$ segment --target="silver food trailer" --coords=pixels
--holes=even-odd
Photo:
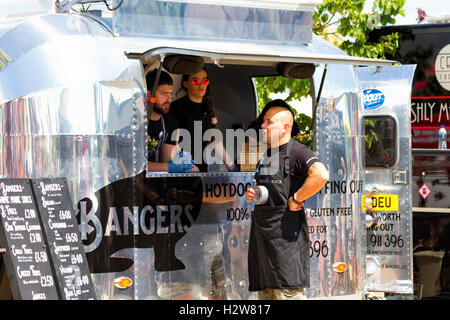
[[[248,291],[247,254],[251,215],[254,205],[245,201],[245,190],[253,184],[254,171],[245,171],[245,142],[228,133],[242,132],[257,116],[257,100],[253,79],[259,76],[310,77],[315,139],[315,150],[330,172],[330,179],[322,190],[305,203],[310,238],[311,286],[306,292],[309,299],[362,299],[371,291],[409,294],[413,292],[412,266],[411,211],[410,93],[414,66],[393,66],[394,62],[349,56],[312,33],[312,10],[320,1],[272,1],[166,0],[144,1],[107,1],[108,8],[97,1],[63,1],[50,4],[48,13],[0,20],[0,174],[2,178],[44,178],[65,177],[77,216],[81,237],[97,299],[257,299],[257,294]],[[206,68],[211,84],[212,101],[227,150],[234,150],[234,161],[241,164],[241,172],[228,172],[219,165],[204,173],[186,174],[147,172],[147,138],[146,71],[161,67],[173,76],[176,95],[181,75],[199,64]],[[314,73],[304,73],[312,65]]]

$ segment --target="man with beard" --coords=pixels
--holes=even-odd
[[[148,172],[160,172],[162,171],[178,173],[185,172],[198,172],[198,168],[191,163],[182,162],[179,158],[176,160],[174,159],[180,155],[180,150],[175,140],[172,140],[172,133],[177,127],[175,120],[168,114],[171,102],[173,90],[173,79],[168,73],[161,71],[157,86],[154,95],[151,94],[151,90],[154,86],[157,75],[157,69],[147,74],[146,77],[148,92],[148,99],[147,104],[150,105],[150,96],[154,101],[153,109],[148,112],[149,116],[148,123]]]

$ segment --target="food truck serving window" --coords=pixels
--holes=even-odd
[[[147,172],[148,176],[159,176],[163,175],[178,176],[191,175],[198,176],[223,174],[240,175],[254,174],[259,159],[267,147],[262,135],[262,131],[252,125],[256,117],[256,97],[254,84],[252,78],[266,73],[273,74],[276,66],[258,66],[243,64],[237,65],[225,64],[220,67],[207,62],[199,70],[192,73],[180,74],[167,72],[170,66],[165,60],[159,83],[164,83],[168,77],[173,79],[173,86],[157,85],[154,105],[149,117],[147,136],[148,161]],[[167,94],[172,93],[170,107],[167,99],[162,99],[163,89],[167,89]],[[152,88],[152,76],[148,76],[147,81]],[[155,74],[155,68],[149,67],[149,74]]]
[[[396,121],[390,116],[366,116],[364,119],[365,141],[365,155],[366,167],[377,167],[388,168],[394,166],[397,160],[397,146]]]

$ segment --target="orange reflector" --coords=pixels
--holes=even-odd
[[[334,271],[339,273],[343,272],[347,270],[347,265],[345,263],[341,262],[336,262],[338,263],[333,264],[333,269]]]
[[[122,289],[126,289],[132,285],[133,283],[131,279],[126,277],[122,277],[115,279],[114,283],[117,288]]]
[[[155,103],[156,101],[156,97],[151,97],[150,100],[151,103]]]

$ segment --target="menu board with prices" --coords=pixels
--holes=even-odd
[[[67,300],[91,300],[95,299],[95,293],[85,253],[83,247],[74,209],[72,203],[66,180],[63,178],[45,178],[32,180],[37,207],[40,213],[43,229],[48,246],[51,260],[53,264],[57,285],[62,299]]]
[[[0,247],[5,249],[3,258],[8,276],[12,295],[15,300],[55,300],[59,298],[51,263],[46,246],[44,234],[40,224],[39,215],[35,205],[30,179],[0,179]]]

